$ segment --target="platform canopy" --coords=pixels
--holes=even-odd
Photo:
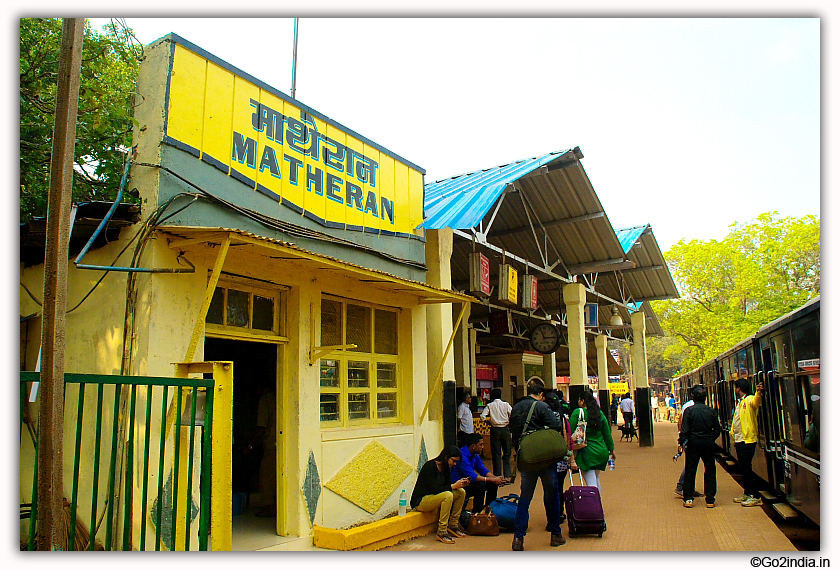
[[[538,278],[538,310],[530,314],[522,309],[517,317],[526,322],[513,336],[520,337],[533,318],[550,318],[561,322],[564,311],[561,286],[574,281],[585,283],[588,302],[599,303],[599,331],[608,331],[613,338],[631,339],[630,314],[640,310],[645,313],[647,334],[662,335],[662,330],[649,302],[653,300],[678,297],[678,292],[651,229],[647,224],[620,230],[614,229],[581,163],[583,156],[579,146],[426,184],[424,229],[452,228],[456,236],[451,261],[453,290],[469,290],[469,254],[476,250],[490,259],[491,283],[498,288],[498,268],[501,263],[510,263],[522,274],[528,273]],[[620,327],[606,327],[615,307],[625,324]],[[471,321],[480,322],[481,308],[474,306]],[[495,293],[485,306],[494,305]],[[511,308],[496,301],[499,307]]]

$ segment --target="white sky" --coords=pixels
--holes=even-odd
[[[795,216],[820,213],[820,20],[816,17],[797,19],[753,18],[641,19],[517,18],[439,19],[336,19],[300,18],[296,99],[426,169],[426,182],[580,145],[584,166],[614,228],[650,223],[663,252],[682,238],[721,239],[732,222],[746,222],[767,210]],[[291,18],[126,19],[144,44],[173,32],[288,94],[291,88],[293,22]],[[107,20],[93,20],[97,30]]]

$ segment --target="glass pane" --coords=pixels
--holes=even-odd
[[[247,327],[249,323],[249,294],[248,292],[229,289],[227,297],[227,325],[232,326]]]
[[[396,373],[396,364],[392,363],[377,363],[377,388],[396,388],[397,384]]]
[[[322,393],[320,396],[320,420],[323,422],[335,422],[340,421],[340,411],[339,394],[326,394]]]
[[[338,388],[340,387],[340,371],[337,360],[320,360],[320,386]]]
[[[322,299],[321,312],[321,346],[331,346],[343,344],[341,330],[341,303],[327,299]]]
[[[356,344],[357,348],[352,350],[358,352],[371,352],[371,308],[348,304],[347,307],[347,333],[346,335],[348,344]]]
[[[397,416],[397,393],[381,393],[377,395],[377,418],[393,418]]]
[[[375,310],[375,325],[374,329],[375,339],[375,353],[397,355],[397,313],[392,311],[380,310]]]
[[[348,395],[348,411],[350,420],[369,419],[370,417],[369,400],[369,393],[352,393]]]
[[[223,325],[224,323],[223,319],[224,297],[224,288],[217,287],[214,292],[206,317],[206,323],[209,323]]]
[[[274,299],[254,295],[253,304],[252,328],[267,331],[272,331],[274,323]]]
[[[367,362],[348,361],[348,388],[367,388],[370,386],[369,379],[369,363]]]

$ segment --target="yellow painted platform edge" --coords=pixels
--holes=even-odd
[[[344,530],[328,528],[314,525],[314,546],[336,550],[355,550],[365,548],[386,541],[403,536],[437,523],[438,519],[438,509],[428,512],[411,511],[404,517],[391,517],[349,529]],[[401,537],[399,541],[407,539]],[[411,537],[422,536],[417,534]]]
[[[383,540],[353,550],[356,551],[374,551],[393,546],[408,540],[427,535],[437,530],[437,520],[431,523]]]

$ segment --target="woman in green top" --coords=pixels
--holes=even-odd
[[[600,477],[600,472],[606,469],[608,458],[615,460],[614,443],[609,423],[601,410],[597,401],[590,391],[584,391],[578,402],[578,407],[572,414],[570,421],[573,434],[582,415],[587,424],[586,435],[587,446],[576,452],[576,462],[582,473],[587,486],[594,486],[601,490]]]

